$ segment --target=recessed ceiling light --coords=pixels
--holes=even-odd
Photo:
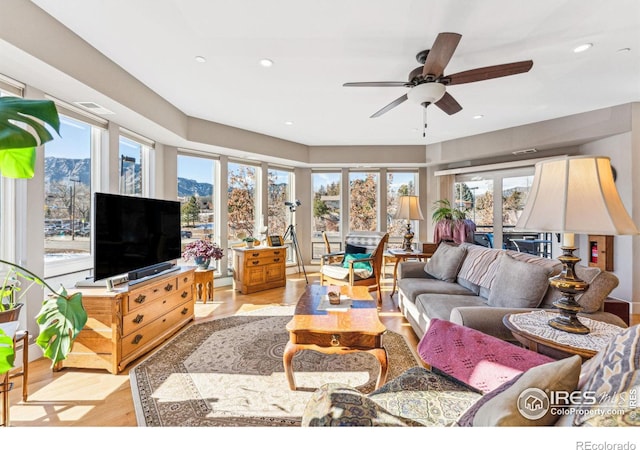
[[[273,65],[273,61],[265,58],[260,60],[260,65],[264,67],[270,67]]]
[[[583,52],[591,48],[594,45],[591,43],[585,43],[574,48],[573,52],[578,53]]]
[[[204,63],[206,62],[206,58],[202,56],[196,56],[195,59],[196,62],[200,63]]]
[[[285,121],[284,124],[287,125],[293,125],[293,121]]]
[[[476,115],[475,116],[474,114],[473,119],[480,119],[484,117],[484,115],[480,114]]]

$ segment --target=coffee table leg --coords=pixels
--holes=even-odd
[[[368,351],[375,356],[378,360],[380,364],[380,370],[376,385],[376,389],[379,389],[386,381],[388,369],[388,360],[386,350],[381,348],[373,349]]]
[[[288,341],[285,347],[283,355],[283,362],[285,374],[289,385],[290,390],[296,390],[292,364],[292,360],[295,354],[298,350],[298,347],[290,341]]]

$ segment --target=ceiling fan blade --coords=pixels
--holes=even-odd
[[[462,36],[456,33],[439,33],[437,38],[428,54],[424,64],[422,74],[423,76],[432,75],[436,78],[440,77],[443,73],[446,66],[450,60]]]
[[[407,82],[395,81],[387,81],[383,82],[352,82],[344,83],[342,87],[403,87],[407,85]]]
[[[395,107],[407,100],[408,98],[407,94],[404,94],[404,95],[398,98],[381,109],[369,117],[371,118],[375,118],[380,116]]]
[[[456,113],[463,109],[460,104],[447,92],[445,92],[444,96],[438,101],[434,104],[442,110],[449,115],[455,114]]]
[[[475,69],[457,73],[446,77],[450,79],[448,85],[454,85],[480,81],[507,76],[528,72],[531,68],[534,61],[528,60],[518,62],[498,65]]]

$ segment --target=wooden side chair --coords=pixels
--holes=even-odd
[[[343,251],[337,252],[331,252],[331,245],[328,238],[326,231],[322,231],[322,236],[325,246],[325,251],[324,255],[333,255],[328,257],[328,263],[333,264],[339,263],[343,261],[344,253]]]
[[[338,252],[328,253],[321,256],[320,279],[321,285],[367,286],[370,292],[377,291],[379,306],[382,300],[381,287],[381,275],[385,249],[390,234],[382,232],[354,232],[346,236],[345,243],[345,252]],[[342,262],[331,263],[330,259],[340,255],[344,255]],[[348,257],[349,250],[358,255],[365,254],[369,256]]]

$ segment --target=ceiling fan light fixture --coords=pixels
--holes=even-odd
[[[444,95],[446,91],[445,85],[437,82],[430,82],[418,85],[412,88],[407,94],[409,100],[420,105],[434,103],[440,100]]]

